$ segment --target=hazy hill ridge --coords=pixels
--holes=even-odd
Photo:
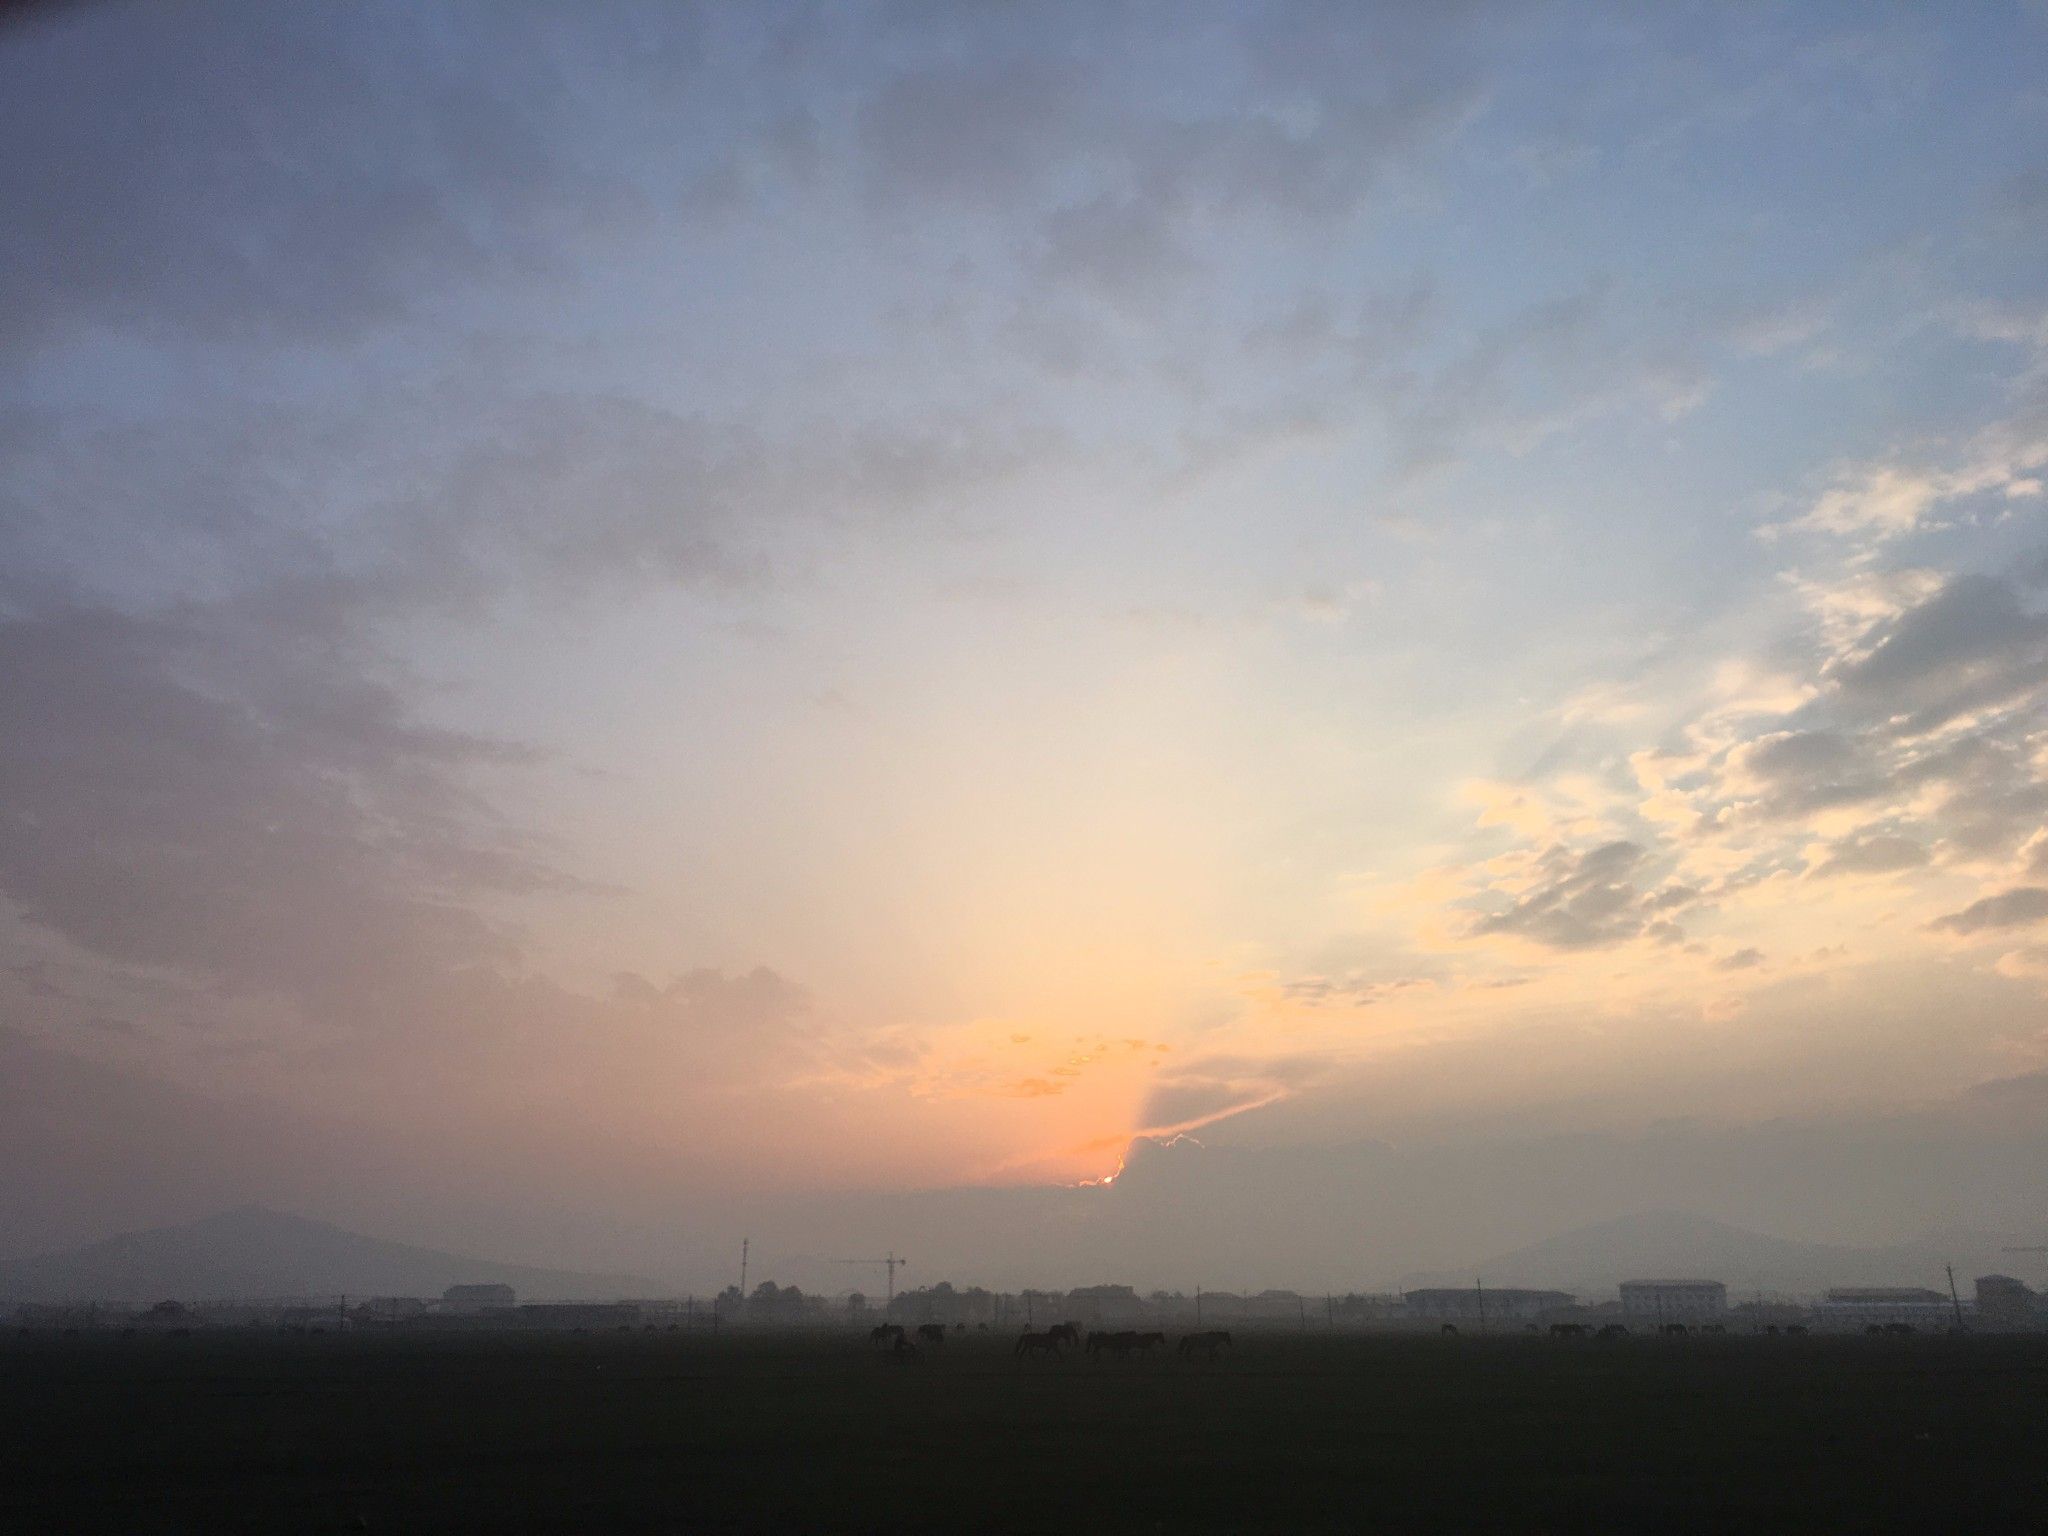
[[[499,1282],[513,1286],[524,1300],[657,1294],[656,1283],[631,1276],[592,1274],[500,1263],[365,1236],[334,1225],[252,1205],[186,1224],[128,1233],[68,1251],[0,1262],[0,1302],[97,1301],[138,1305],[166,1298],[184,1299],[349,1294],[436,1297],[453,1284]]]
[[[1407,1278],[1408,1285],[1489,1283],[1563,1289],[1588,1297],[1612,1292],[1621,1281],[1634,1278],[1703,1278],[1724,1280],[1734,1301],[1751,1292],[1815,1293],[1833,1286],[1876,1285],[1947,1286],[1944,1265],[1952,1263],[1965,1295],[1976,1274],[2013,1271],[2027,1256],[2000,1252],[2012,1239],[1989,1233],[1961,1231],[1930,1234],[1905,1243],[1876,1247],[1841,1246],[1774,1237],[1685,1212],[1660,1210],[1589,1225],[1480,1262],[1468,1273],[1431,1272]]]

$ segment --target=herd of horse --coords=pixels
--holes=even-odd
[[[1016,1358],[1059,1358],[1066,1347],[1083,1351],[1091,1358],[1127,1359],[1134,1354],[1146,1355],[1166,1344],[1166,1334],[1155,1331],[1084,1331],[1080,1324],[1068,1320],[1044,1330],[1026,1330],[1019,1335],[1010,1351]],[[870,1345],[901,1359],[917,1359],[925,1349],[945,1346],[949,1332],[944,1324],[925,1323],[909,1331],[899,1324],[883,1323],[870,1330]],[[1183,1358],[1215,1359],[1219,1350],[1233,1346],[1229,1331],[1211,1330],[1186,1334],[1179,1340],[1177,1352]],[[953,1332],[964,1331],[964,1325],[955,1324]]]
[[[1066,1347],[1083,1351],[1091,1358],[1126,1359],[1133,1355],[1147,1355],[1166,1344],[1166,1334],[1155,1331],[1087,1331],[1070,1320],[1043,1330],[1026,1329],[1016,1338],[1011,1353],[1019,1359],[1059,1358]],[[945,1346],[950,1332],[944,1324],[925,1323],[910,1331],[898,1324],[882,1323],[869,1333],[870,1344],[901,1359],[919,1358],[924,1349]],[[1187,1333],[1178,1340],[1177,1353],[1182,1358],[1215,1359],[1220,1349],[1232,1347],[1232,1335],[1223,1329]],[[1629,1336],[1629,1327],[1612,1322],[1599,1326],[1576,1322],[1554,1322],[1547,1327],[1550,1337],[1615,1339]],[[1725,1325],[1667,1322],[1656,1325],[1655,1333],[1672,1336],[1725,1334]],[[1908,1335],[1916,1331],[1909,1323],[1869,1324],[1866,1333]],[[1804,1335],[1809,1331],[1804,1325],[1790,1324],[1781,1330],[1788,1335]],[[1445,1321],[1439,1330],[1446,1335],[1458,1335],[1458,1325]],[[1776,1324],[1761,1330],[1773,1336],[1782,1332]],[[952,1333],[965,1332],[965,1324],[954,1324]],[[1539,1332],[1536,1324],[1527,1324],[1527,1333]]]

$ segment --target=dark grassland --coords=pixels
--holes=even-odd
[[[914,1363],[878,1357],[852,1335],[688,1336],[682,1334],[309,1336],[201,1332],[188,1337],[13,1336],[0,1343],[0,1524],[25,1531],[1183,1531],[1688,1529],[1693,1530],[2048,1530],[2048,1338],[1698,1338],[1613,1341],[1243,1334],[1226,1360],[1013,1361],[1007,1339],[972,1333]]]

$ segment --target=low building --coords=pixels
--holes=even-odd
[[[1958,1312],[1973,1313],[1975,1307],[1961,1308],[1949,1295],[1933,1289],[1906,1287],[1840,1287],[1832,1289],[1813,1308],[1816,1321],[1829,1328],[1852,1329],[1900,1324],[1931,1329],[1955,1324]]]
[[[1724,1282],[1701,1279],[1642,1279],[1622,1282],[1619,1288],[1622,1314],[1627,1322],[1648,1324],[1713,1322],[1722,1320],[1727,1312],[1726,1288]]]
[[[460,1284],[449,1287],[443,1292],[442,1309],[449,1312],[468,1313],[512,1309],[516,1302],[516,1294],[512,1286],[504,1284]]]
[[[2042,1318],[2042,1297],[2018,1279],[2003,1275],[1980,1276],[1974,1281],[1975,1311],[1980,1326],[1990,1329],[2017,1330],[2038,1326]]]
[[[1576,1298],[1569,1293],[1552,1290],[1476,1287],[1428,1288],[1405,1292],[1403,1297],[1409,1317],[1425,1321],[1474,1322],[1531,1321],[1551,1312],[1576,1306]]]

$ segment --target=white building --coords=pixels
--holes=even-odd
[[[1724,1282],[1698,1279],[1655,1279],[1625,1281],[1619,1287],[1623,1317],[1629,1321],[1654,1325],[1666,1323],[1694,1323],[1720,1320],[1727,1311],[1726,1288]]]
[[[1858,1329],[1874,1325],[1905,1324],[1926,1329],[1954,1325],[1960,1312],[1966,1322],[1975,1311],[1974,1303],[1959,1303],[1941,1291],[1924,1288],[1888,1287],[1832,1288],[1813,1310],[1817,1322],[1832,1328]]]

